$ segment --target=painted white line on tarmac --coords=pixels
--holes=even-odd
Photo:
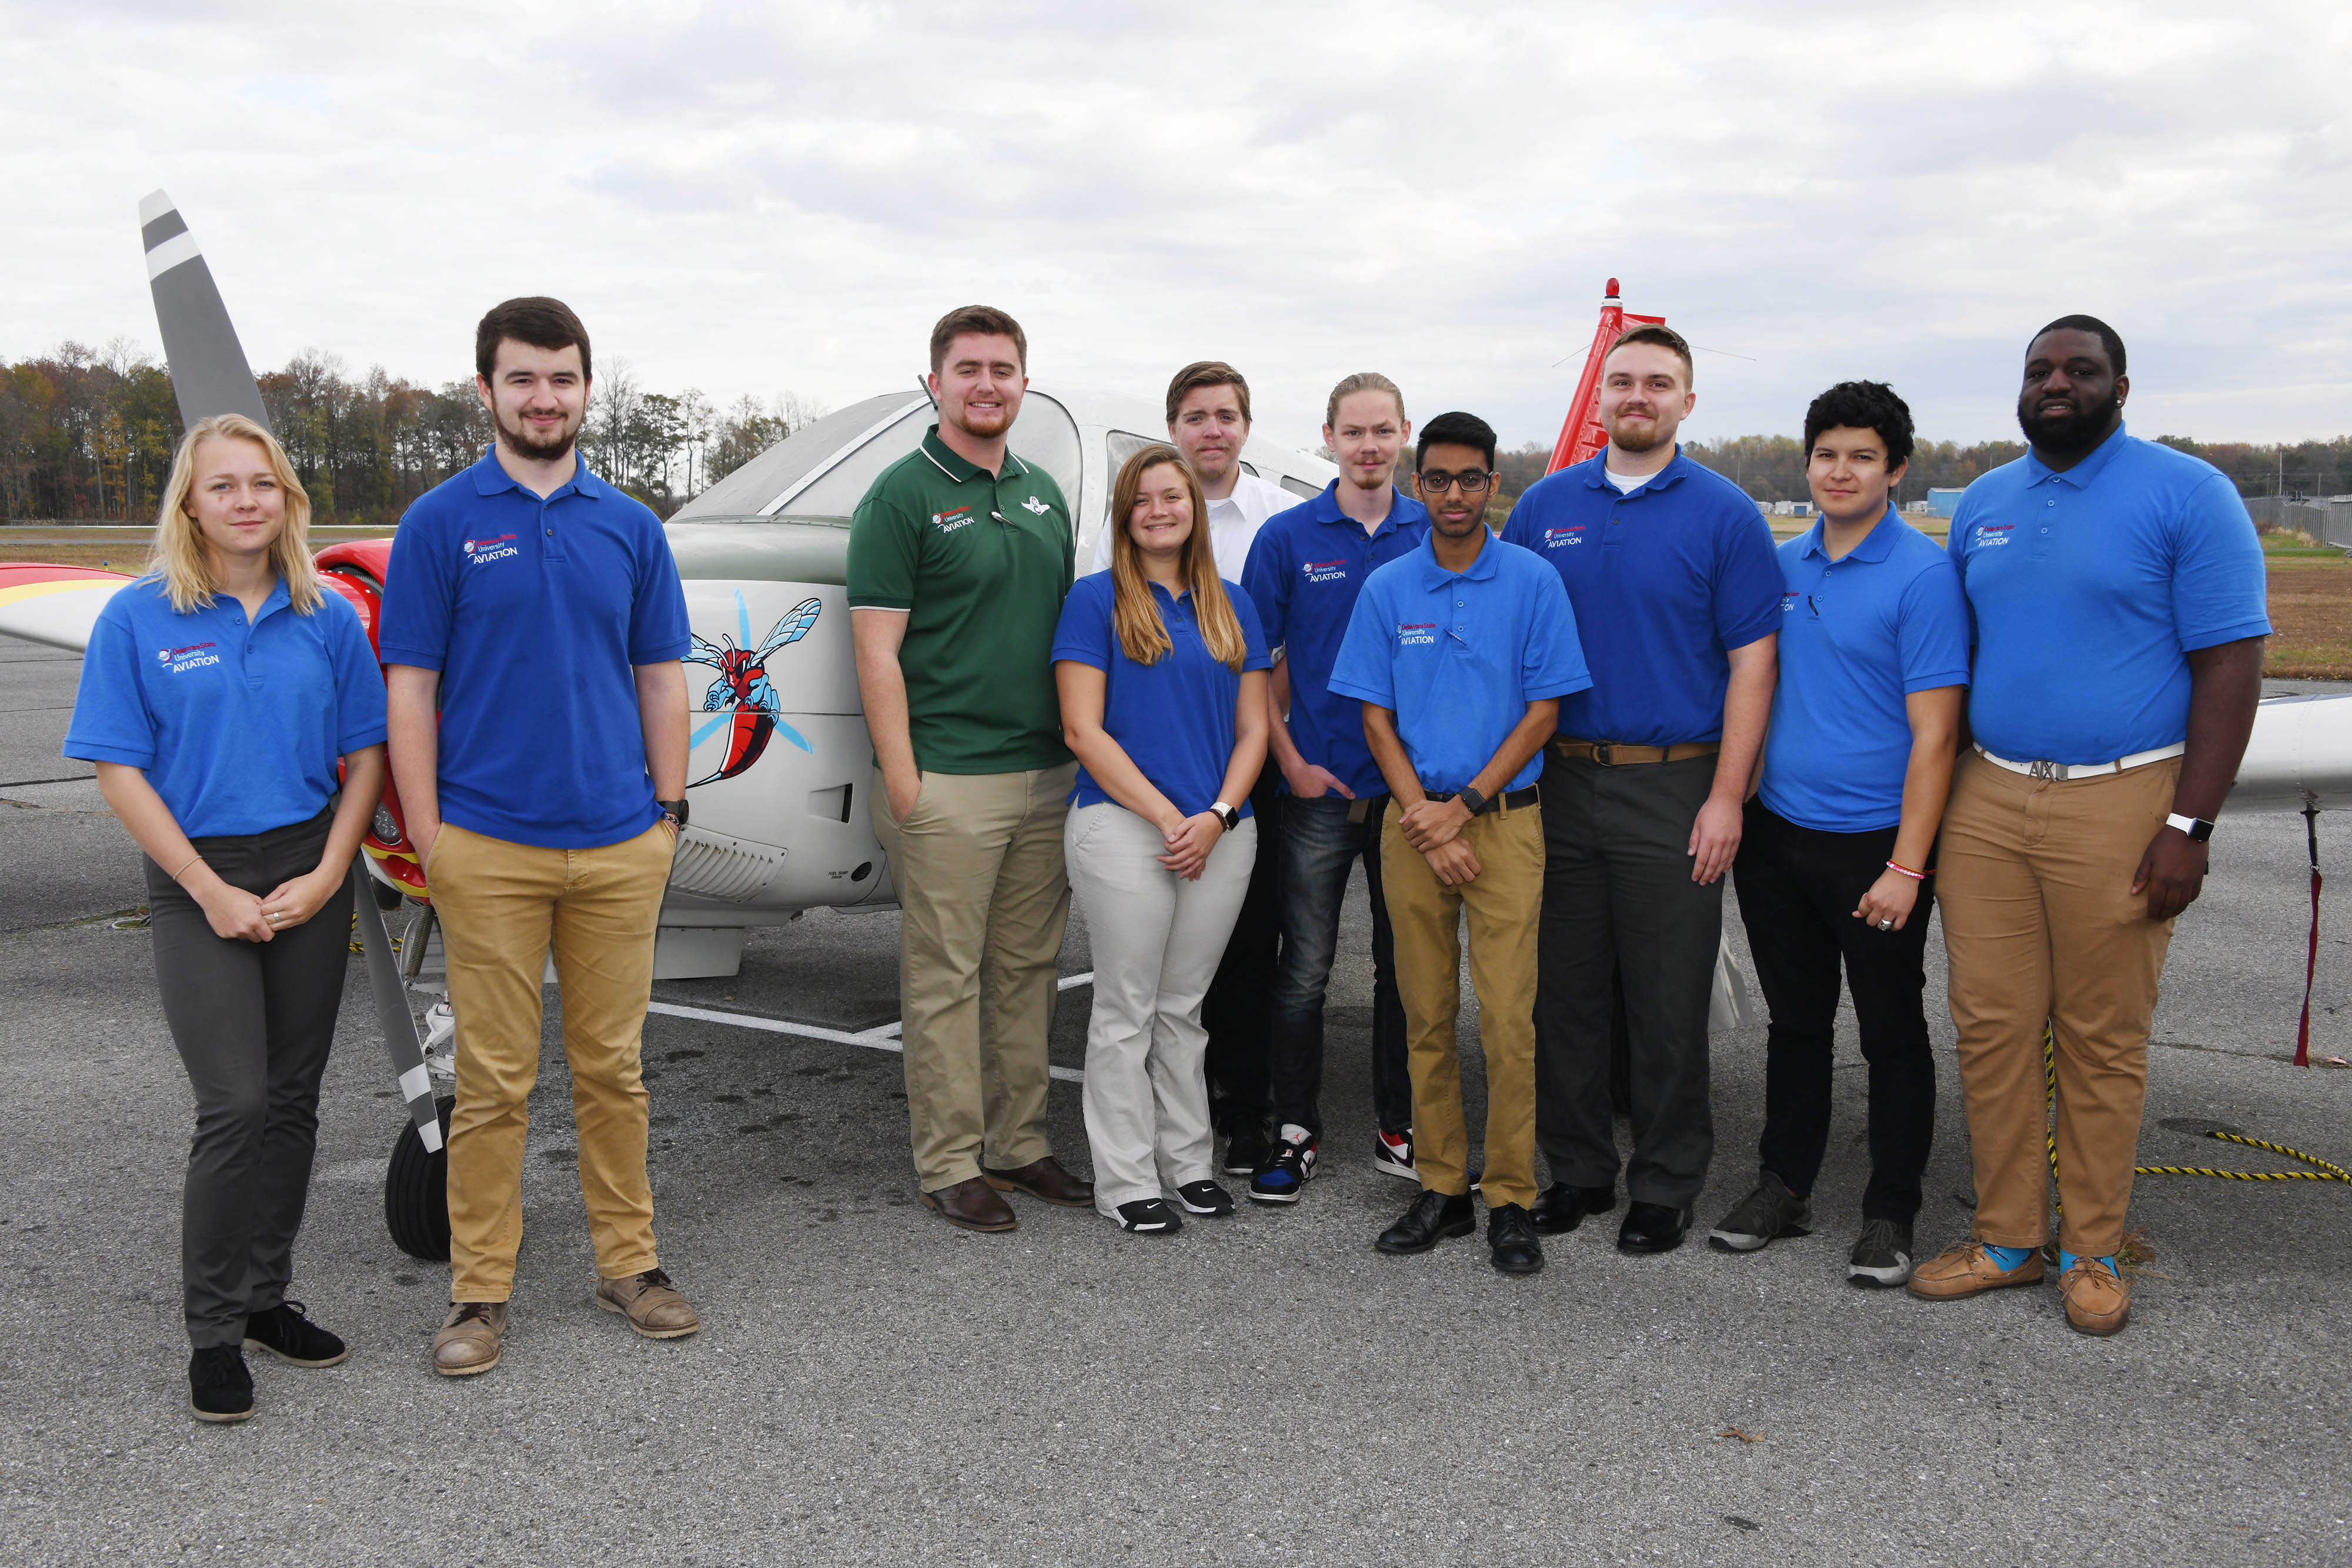
[[[902,1022],[895,1021],[861,1031],[852,1032],[763,1016],[702,1009],[653,1001],[647,1007],[652,1013],[904,1054],[900,1036]],[[1084,1071],[1054,1065],[1048,1069],[1051,1078],[1059,1081],[1083,1083]],[[1057,982],[1057,991],[1092,983],[1092,971],[1081,975],[1061,977]]]

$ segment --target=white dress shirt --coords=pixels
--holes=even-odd
[[[1212,549],[1220,579],[1238,583],[1251,546],[1260,528],[1273,515],[1302,504],[1304,499],[1271,481],[1244,471],[1239,473],[1231,497],[1206,502]],[[1098,536],[1090,571],[1109,570],[1114,528],[1122,521],[1107,517]]]

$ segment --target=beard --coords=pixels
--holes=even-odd
[[[2099,444],[2111,430],[2122,409],[2122,398],[2112,392],[2106,402],[2085,411],[2053,416],[2037,416],[2032,411],[2027,394],[2021,394],[2017,409],[2018,423],[2031,445],[2038,451],[2063,457],[2080,457]]]
[[[1013,414],[1017,412],[1001,407],[994,411],[974,411],[967,405],[961,405],[951,416],[942,413],[950,423],[969,435],[984,440],[992,440],[1007,434],[1013,422]]]
[[[501,414],[495,421],[500,440],[520,457],[535,462],[551,462],[561,459],[574,447],[581,423],[575,419],[562,425],[554,440],[539,440],[518,420],[511,423]]]
[[[1646,431],[1634,422],[1623,421],[1607,425],[1606,430],[1611,444],[1630,455],[1643,455],[1672,443],[1675,432],[1658,420],[1654,419],[1647,422]]]

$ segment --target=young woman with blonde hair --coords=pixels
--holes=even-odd
[[[1156,444],[1135,453],[1119,471],[1106,526],[1117,529],[1109,570],[1077,580],[1065,603],[1052,650],[1066,741],[1081,764],[1064,834],[1068,877],[1085,903],[1096,967],[1084,1101],[1098,1211],[1130,1231],[1166,1234],[1182,1224],[1164,1195],[1192,1215],[1230,1215],[1233,1198],[1212,1179],[1213,1141],[1202,1063],[1202,1004],[1247,891],[1256,840],[1247,798],[1265,757],[1269,659],[1252,600],[1216,575],[1199,481],[1173,447]]]
[[[164,1013],[194,1091],[197,1114],[184,1196],[182,1266],[192,1408],[200,1420],[239,1421],[252,1415],[252,1385],[241,1348],[256,1343],[299,1365],[331,1365],[348,1352],[285,1296],[310,1174],[320,1085],[346,971],[352,861],[383,786],[385,704],[382,675],[355,611],[321,583],[306,549],[310,501],[281,449],[264,427],[238,414],[201,420],[181,444],[160,509],[150,570],[110,600],[90,636],[64,754],[94,762],[104,799],[144,853],[154,959]]]

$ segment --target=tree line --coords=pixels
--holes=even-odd
[[[151,516],[182,431],[167,371],[125,339],[94,349],[68,340],[47,354],[0,365],[0,517],[142,521]],[[492,434],[470,378],[431,387],[392,376],[380,365],[354,376],[340,357],[312,349],[257,379],[274,427],[311,497],[317,519],[340,525],[389,527],[419,495],[479,458]],[[686,500],[826,410],[790,392],[764,402],[747,395],[722,410],[694,388],[673,393],[644,390],[625,360],[600,366],[581,444],[593,468],[667,516]],[[2290,444],[2206,443],[2168,434],[2158,439],[2215,464],[2249,497],[2309,497],[2352,494],[2352,436]],[[1685,445],[1685,452],[1763,502],[1808,500],[1803,444],[1789,436],[1752,435]],[[2021,442],[1921,442],[1895,497],[1900,504],[1923,499],[1929,488],[1958,488],[2024,452]],[[1498,455],[1498,501],[1507,503],[1542,474],[1549,444],[1531,444]]]

